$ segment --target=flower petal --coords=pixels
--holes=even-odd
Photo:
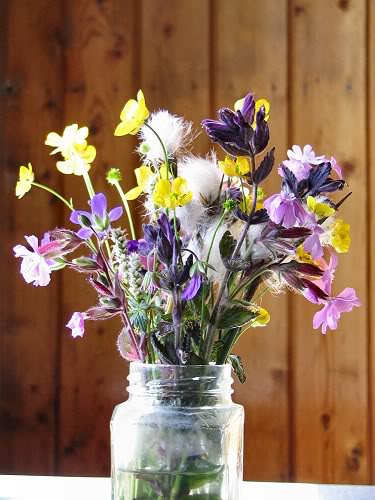
[[[123,214],[123,208],[120,206],[111,210],[108,215],[111,222],[118,220]]]
[[[107,211],[107,201],[105,195],[102,193],[98,193],[92,198],[91,203],[92,213],[96,215],[101,219],[104,219],[105,216]]]

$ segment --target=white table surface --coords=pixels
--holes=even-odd
[[[110,478],[49,477],[43,476],[4,476],[0,477],[0,500],[110,500],[111,496],[110,489]],[[245,482],[243,486],[243,494],[241,499],[230,499],[234,500],[368,500],[375,499],[375,486],[343,486],[283,483],[269,483]]]

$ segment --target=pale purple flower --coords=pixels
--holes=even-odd
[[[299,145],[293,145],[292,150],[288,150],[287,153],[289,160],[285,160],[283,163],[288,169],[292,171],[296,178],[298,182],[304,179],[308,178],[312,165],[318,165],[326,160],[324,156],[316,156],[310,145],[304,145],[303,151]],[[279,169],[279,174],[283,176],[282,168]]]
[[[324,233],[323,229],[320,225],[316,224],[315,226],[308,228],[312,230],[312,234],[304,241],[304,250],[310,253],[313,260],[315,260],[323,256],[324,254],[323,248],[320,239],[320,235]]]
[[[332,294],[331,293],[335,270],[338,263],[338,259],[336,254],[332,251],[330,258],[329,264],[322,258],[317,259],[317,263],[320,268],[324,271],[321,278],[313,281],[313,284],[317,286],[322,290],[328,295]],[[317,304],[321,304],[321,299],[315,294],[313,289],[307,289],[304,293],[305,298],[306,298],[311,302]]]
[[[331,330],[336,330],[338,322],[342,312],[350,312],[355,307],[360,307],[360,302],[353,288],[346,288],[336,297],[334,297],[327,300],[322,310],[315,314],[313,320],[313,328],[318,329],[321,325],[323,334],[326,334],[327,327]]]
[[[282,224],[286,228],[291,228],[297,225],[304,225],[308,216],[308,215],[300,202],[293,193],[287,193],[283,190],[281,193],[272,196],[264,201],[264,205],[271,220],[272,221],[278,224]]]
[[[49,244],[49,236],[47,235],[42,239],[40,247],[38,244],[38,238],[33,235],[31,236],[24,236],[33,251],[30,250],[22,245],[18,245],[13,248],[16,257],[20,257],[23,259],[21,265],[21,273],[27,283],[32,283],[36,286],[47,286],[50,281],[51,267],[54,263],[54,261],[49,259],[45,259],[41,251],[45,245]]]
[[[110,228],[110,223],[119,219],[123,213],[122,207],[116,207],[107,214],[107,201],[105,195],[102,193],[98,193],[90,200],[92,213],[85,211],[73,211],[70,218],[71,222],[84,226],[77,233],[78,236],[83,239],[89,239],[94,233],[94,232],[100,236],[105,236]],[[91,227],[87,227],[82,222],[81,215],[91,224]]]
[[[84,314],[80,312],[74,312],[70,320],[66,326],[72,330],[71,335],[75,338],[78,336],[82,337],[84,334],[84,321],[86,318]]]

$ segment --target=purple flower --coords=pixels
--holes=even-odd
[[[218,143],[226,152],[234,156],[246,156],[260,153],[267,146],[269,138],[269,133],[265,110],[263,105],[256,115],[255,126],[255,130],[253,129],[255,109],[255,105],[254,94],[250,93],[244,98],[241,110],[233,111],[227,108],[223,108],[218,111],[218,120],[205,119],[201,122],[208,135],[214,143]]]
[[[126,244],[127,248],[127,251],[130,253],[134,252],[138,252],[139,248],[139,241],[137,240],[128,240]]]
[[[33,251],[30,250],[24,246],[20,245],[15,246],[13,250],[15,253],[15,257],[20,257],[23,259],[21,265],[21,273],[27,283],[32,283],[36,286],[47,286],[50,281],[51,267],[54,263],[54,261],[44,257],[41,251],[45,245],[49,244],[49,237],[47,234],[41,242],[41,246],[38,246],[38,237],[31,235],[33,236],[25,236],[26,239]]]
[[[318,329],[321,325],[323,334],[326,334],[327,327],[331,330],[336,330],[338,322],[342,312],[350,312],[355,307],[360,307],[360,302],[353,288],[346,288],[336,297],[334,297],[327,300],[322,310],[315,314],[313,320],[313,328]]]
[[[196,267],[196,270],[181,295],[182,299],[186,300],[190,300],[194,298],[198,293],[202,282],[202,278],[203,274]]]
[[[284,161],[283,163],[295,176],[298,182],[309,177],[310,171],[313,165],[318,165],[325,161],[325,156],[316,156],[310,145],[305,145],[303,150],[297,145],[293,145],[292,150],[288,150],[287,153],[289,160]],[[283,170],[279,168],[279,172],[283,177]]]
[[[317,259],[317,263],[323,272],[321,278],[313,281],[313,284],[323,291],[325,293],[329,295],[331,294],[332,284],[334,277],[335,270],[338,263],[338,259],[336,254],[332,252],[330,258],[329,264],[322,258]],[[307,289],[304,293],[305,298],[306,298],[311,302],[317,304],[323,303],[319,297],[314,289]]]
[[[281,193],[272,196],[264,201],[264,205],[271,220],[277,224],[281,224],[286,228],[292,228],[297,224],[303,226],[309,216],[300,202],[293,193],[282,191]]]
[[[316,224],[315,226],[309,227],[313,233],[304,241],[304,250],[310,253],[313,260],[315,260],[323,256],[324,254],[323,248],[320,239],[320,235],[324,233],[323,229],[320,225]]]
[[[82,337],[84,334],[84,321],[86,318],[84,314],[80,312],[75,312],[66,326],[72,330],[71,335],[75,338],[78,336]]]
[[[100,236],[105,236],[110,228],[110,223],[119,219],[122,215],[123,211],[122,207],[116,207],[107,214],[107,201],[105,195],[102,193],[98,193],[90,200],[92,213],[85,211],[73,211],[70,218],[71,222],[84,226],[77,233],[78,236],[83,239],[89,239],[94,233],[94,232]]]

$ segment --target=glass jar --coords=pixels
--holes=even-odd
[[[243,407],[232,402],[232,382],[230,365],[182,366],[131,363],[129,377],[129,400],[115,407],[111,422],[112,482],[112,500],[239,500],[243,467],[243,430],[244,414]]]

